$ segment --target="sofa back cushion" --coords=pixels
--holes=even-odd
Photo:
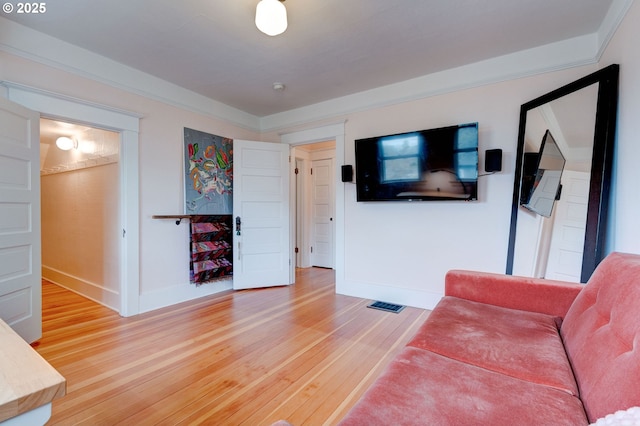
[[[634,406],[640,405],[640,255],[612,253],[602,261],[570,308],[562,324],[561,331],[568,356],[572,366],[582,400],[589,420],[593,421],[610,413]]]

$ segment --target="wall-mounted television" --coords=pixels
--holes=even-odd
[[[525,208],[535,213],[546,217],[550,217],[552,213],[555,201],[560,199],[561,191],[561,179],[566,160],[550,131],[546,130],[540,146],[539,152],[535,154],[531,153],[525,153],[525,162],[524,162],[520,204]]]
[[[478,158],[478,122],[452,126],[355,140],[356,177],[357,201],[396,201],[477,200]]]

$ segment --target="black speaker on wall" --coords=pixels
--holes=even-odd
[[[494,172],[498,172],[502,170],[502,149],[492,149],[485,152],[485,172],[493,173]]]
[[[352,182],[353,180],[353,167],[350,165],[343,165],[342,167],[341,165],[342,182]]]

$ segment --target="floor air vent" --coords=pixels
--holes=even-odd
[[[388,303],[379,301],[375,301],[366,307],[385,311],[389,312],[398,313],[403,310],[405,306]]]

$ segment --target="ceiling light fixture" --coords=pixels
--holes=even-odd
[[[73,148],[77,149],[78,145],[78,141],[74,138],[75,139],[72,139],[68,137],[59,137],[56,141],[56,146],[60,149],[65,151],[69,150]]]
[[[256,11],[255,24],[260,31],[270,36],[275,36],[281,34],[286,30],[288,25],[287,20],[287,12],[282,0],[262,0],[257,4]]]

